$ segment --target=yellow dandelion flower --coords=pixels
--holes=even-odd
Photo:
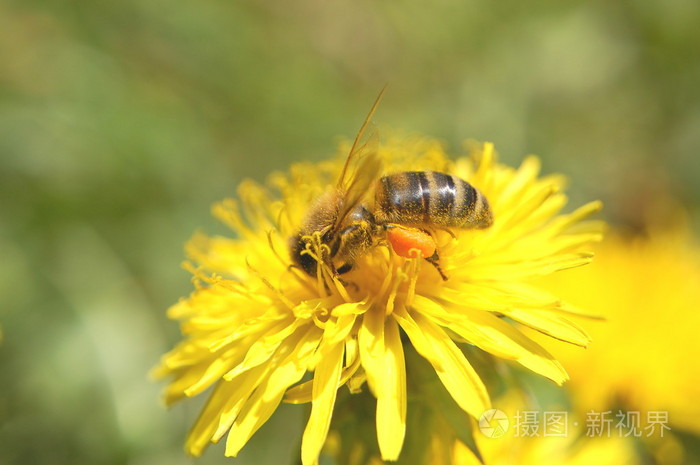
[[[429,430],[429,449],[424,460],[415,462],[433,465],[538,465],[549,463],[560,465],[630,465],[648,463],[638,452],[638,445],[633,437],[612,434],[588,435],[583,421],[576,416],[568,417],[569,412],[557,411],[552,413],[567,415],[564,419],[566,426],[560,426],[560,430],[548,432],[539,427],[529,433],[525,428],[518,427],[517,418],[524,411],[532,409],[532,398],[522,392],[511,390],[494,399],[494,405],[506,423],[505,429],[496,434],[496,428],[481,429],[481,421],[474,435],[469,438],[476,446],[468,446],[448,430],[438,428]],[[373,456],[364,461],[360,460],[351,463],[371,465],[382,465],[386,463],[377,456]],[[341,442],[342,438],[332,437],[330,441]],[[678,462],[659,461],[659,463],[669,464]]]
[[[198,456],[210,442],[217,442],[228,433],[225,454],[234,457],[282,401],[311,404],[311,412],[302,438],[301,455],[304,465],[316,463],[328,433],[337,392],[345,384],[355,393],[366,382],[376,401],[376,429],[381,458],[396,461],[403,446],[406,425],[407,393],[404,345],[410,343],[429,363],[459,408],[476,418],[491,405],[486,387],[460,348],[464,341],[496,356],[514,361],[560,384],[568,377],[562,366],[546,350],[522,334],[517,327],[524,325],[561,340],[584,346],[590,341],[588,335],[568,318],[577,311],[553,296],[527,283],[528,279],[590,262],[590,244],[601,239],[601,222],[582,221],[601,207],[594,201],[568,214],[560,214],[567,200],[562,190],[565,180],[559,175],[540,176],[538,159],[530,156],[516,169],[497,163],[491,143],[477,148],[471,156],[450,160],[438,142],[419,138],[395,138],[377,147],[384,173],[431,170],[455,176],[472,184],[487,198],[494,218],[492,226],[481,229],[432,230],[439,256],[439,267],[422,258],[402,258],[383,241],[353,257],[353,268],[337,276],[321,231],[300,239],[298,233],[313,202],[341,177],[343,159],[315,164],[303,163],[292,166],[289,173],[271,175],[267,188],[249,181],[240,186],[237,200],[226,200],[214,206],[213,213],[236,232],[236,238],[195,235],[186,247],[196,290],[169,310],[169,316],[180,321],[185,340],[164,357],[155,374],[174,378],[165,393],[168,404],[214,388],[185,445],[188,452]],[[295,242],[303,239],[303,251],[320,261],[310,274],[294,265]]]
[[[541,284],[578,304],[595,306],[608,320],[591,326],[594,342],[587,351],[578,351],[562,347],[559,353],[572,374],[570,388],[581,410],[622,408],[632,411],[640,411],[644,417],[650,412],[663,412],[667,417],[669,426],[700,435],[700,405],[694,400],[700,398],[700,368],[696,361],[700,355],[700,347],[697,342],[697,329],[700,325],[700,292],[697,284],[700,280],[700,247],[685,228],[674,227],[664,230],[655,229],[647,238],[632,238],[613,234],[601,244],[601,259],[592,266],[569,273],[542,279]]]
[[[430,465],[540,465],[546,463],[562,465],[629,465],[647,463],[637,452],[637,445],[634,437],[610,434],[589,435],[586,429],[586,421],[569,412],[561,411],[560,407],[550,406],[556,410],[535,411],[535,429],[530,430],[518,424],[524,411],[533,411],[533,398],[528,394],[511,389],[494,400],[494,404],[506,425],[504,430],[497,434],[495,429],[482,428],[482,422],[473,437],[480,455],[476,456],[473,449],[449,435],[434,433],[431,439]],[[558,427],[547,430],[542,415],[547,413],[559,415]]]
[[[463,443],[455,441],[450,455],[442,459],[433,460],[432,465],[540,465],[546,463],[553,463],[559,465],[632,465],[645,463],[637,457],[633,439],[615,436],[607,437],[584,437],[583,431],[573,432],[564,437],[515,437],[511,436],[495,439],[477,435],[477,441],[482,458],[476,457],[472,450]]]

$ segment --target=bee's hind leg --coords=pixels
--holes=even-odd
[[[440,266],[439,261],[439,257],[437,251],[435,251],[432,256],[428,257],[425,258],[425,260],[435,267],[435,268],[440,275],[443,281],[447,281],[449,277],[445,274]]]

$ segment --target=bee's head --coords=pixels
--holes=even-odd
[[[337,232],[333,230],[343,201],[343,193],[336,190],[329,190],[319,197],[310,207],[298,233],[290,239],[290,254],[294,263],[311,276],[316,276],[318,266],[317,257],[322,254],[322,260],[328,264],[332,264],[332,260],[338,252],[340,242]]]
[[[307,249],[307,241],[300,232],[299,234],[291,238],[290,243],[291,257],[295,264],[301,268],[305,272],[309,275],[313,276],[316,274],[317,266],[317,260],[311,255],[305,252]]]
[[[309,275],[316,276],[318,263],[317,258],[322,253],[322,260],[331,266],[333,258],[337,255],[341,241],[337,234],[329,229],[323,232],[316,232],[309,235],[305,234],[301,231],[296,235],[291,238],[290,243],[291,256],[296,265]],[[315,242],[314,237],[318,237],[316,246],[312,245]]]

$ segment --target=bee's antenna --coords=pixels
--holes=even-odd
[[[345,180],[346,173],[351,160],[356,152],[357,147],[379,104],[388,85],[388,84],[382,88],[375,101],[372,107],[357,134],[345,163],[339,179],[338,187],[342,186]]]

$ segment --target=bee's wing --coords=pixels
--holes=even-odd
[[[344,194],[344,201],[335,223],[334,227],[336,231],[345,218],[356,206],[367,193],[381,171],[381,163],[378,154],[378,135],[375,129],[371,130],[369,136],[363,141],[363,137],[366,131],[386,89],[385,86],[379,94],[366,118],[357,134],[347,158],[337,184],[338,190]]]
[[[361,154],[357,156],[357,167],[352,170],[352,173],[347,185],[341,188],[344,193],[342,206],[337,218],[335,226],[337,228],[371,190],[374,183],[378,178],[382,170],[382,166],[380,158],[378,155],[378,137],[376,133],[373,133],[368,141],[360,147]]]
[[[367,154],[367,143],[361,143],[365,132],[371,121],[371,119],[381,100],[386,89],[386,85],[380,92],[375,101],[371,109],[363,123],[354,141],[339,178],[337,186],[339,190],[347,190],[354,176],[350,175],[350,166],[363,156]],[[368,140],[377,144],[376,131],[373,130]]]

